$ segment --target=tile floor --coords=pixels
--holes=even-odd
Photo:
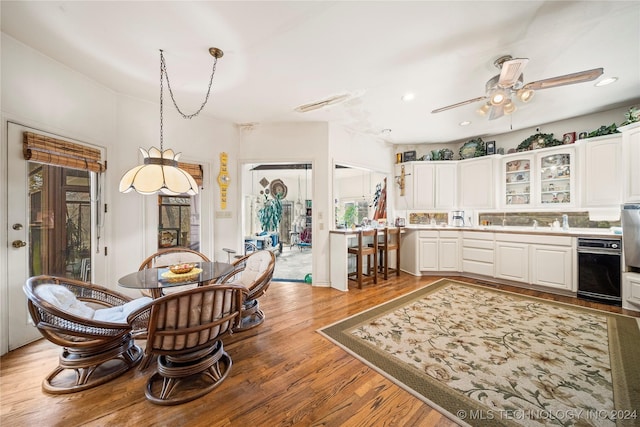
[[[312,272],[312,248],[305,248],[301,250],[296,246],[290,247],[287,245],[283,245],[283,251],[276,259],[273,280],[276,281],[299,281],[304,282],[306,275]]]

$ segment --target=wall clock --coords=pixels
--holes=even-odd
[[[229,176],[227,166],[228,156],[226,152],[222,152],[220,155],[220,171],[217,180],[220,187],[220,205],[222,210],[225,210],[227,205],[227,190],[231,180]]]

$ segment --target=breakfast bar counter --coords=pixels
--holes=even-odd
[[[348,291],[348,274],[349,270],[348,255],[348,248],[352,239],[357,239],[358,235],[362,228],[356,228],[354,229],[344,229],[330,230],[330,277],[331,287],[343,291]],[[378,228],[380,236],[384,232],[384,228]],[[405,233],[403,228],[400,233]],[[387,227],[391,229],[396,227]]]

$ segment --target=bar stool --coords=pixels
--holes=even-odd
[[[401,228],[385,228],[383,233],[382,240],[379,244],[378,249],[379,247],[380,270],[385,280],[387,280],[390,272],[396,274],[396,276],[400,276],[400,262]],[[396,251],[395,267],[390,267],[389,262],[389,253]]]
[[[378,230],[376,229],[358,231],[358,245],[353,247],[348,247],[348,254],[352,254],[356,256],[356,271],[348,273],[348,279],[357,282],[358,288],[362,289],[363,284],[372,282],[377,285],[378,271],[378,242],[377,238]],[[364,256],[367,260],[367,269],[366,275],[363,271]],[[371,240],[371,244],[369,244],[369,237]]]

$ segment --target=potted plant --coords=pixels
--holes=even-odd
[[[357,209],[355,204],[350,204],[346,206],[343,218],[345,225],[347,228],[351,227],[356,224],[357,218]]]
[[[282,216],[282,204],[280,198],[280,194],[276,194],[276,197],[269,198],[267,193],[263,196],[265,198],[263,207],[258,210],[258,218],[261,224],[262,230],[266,232],[277,232]]]

